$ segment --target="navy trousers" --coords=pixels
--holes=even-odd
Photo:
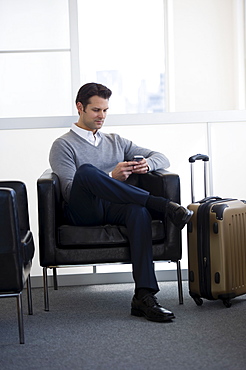
[[[90,164],[83,164],[77,171],[73,180],[68,207],[72,221],[76,225],[95,225],[114,224],[125,225],[127,229],[128,233],[133,271],[133,276],[136,289],[143,288],[148,288],[156,292],[159,290],[154,269],[152,250],[152,234],[151,225],[152,217],[145,205],[150,193],[146,191],[110,177],[102,171]]]

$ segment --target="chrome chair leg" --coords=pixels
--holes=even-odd
[[[43,270],[43,276],[44,292],[44,307],[45,311],[49,311],[49,305],[48,288],[48,284],[47,271],[47,267],[44,267]]]
[[[22,298],[22,292],[20,292],[20,293],[16,295],[17,301],[17,306],[18,320],[19,332],[19,336],[20,344],[24,344],[24,330],[23,315]]]
[[[33,315],[33,310],[32,299],[31,284],[31,280],[30,275],[29,275],[26,282],[27,289],[28,305],[28,313],[29,315]]]
[[[58,290],[58,286],[57,275],[57,270],[54,266],[53,271],[53,282],[54,290]]]
[[[179,304],[183,304],[183,295],[182,280],[181,271],[180,260],[178,260],[177,263],[177,272],[178,288],[179,300]]]

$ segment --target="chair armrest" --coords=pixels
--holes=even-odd
[[[62,215],[61,204],[60,186],[58,177],[48,168],[37,180],[38,204],[38,211],[39,233],[39,245],[40,255],[39,253],[41,267],[47,266],[51,263],[54,263],[55,255],[55,248],[57,244],[57,236],[56,232],[57,226],[57,219],[59,214]]]
[[[16,194],[13,189],[5,187],[0,187],[0,194],[1,215],[0,220],[0,262],[0,291],[9,291],[17,289],[21,290],[23,286],[22,279],[22,259],[19,224],[18,218]]]
[[[150,172],[144,175],[140,175],[139,186],[148,191],[153,195],[160,196],[164,197],[180,204],[180,179],[178,175],[170,172],[166,170],[161,170],[154,172]],[[165,223],[166,236],[165,249],[166,254],[170,260],[176,262],[182,258],[182,252],[181,233],[179,229],[175,227],[168,217],[166,218]]]
[[[139,186],[144,189],[148,191],[153,195],[160,196],[171,200],[175,202],[180,203],[180,180],[179,175],[170,172],[166,170],[158,170],[160,171],[149,172],[144,175],[139,175]]]

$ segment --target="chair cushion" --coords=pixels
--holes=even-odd
[[[121,244],[128,244],[127,229],[123,226],[110,225],[98,226],[77,226],[63,225],[58,228],[58,243],[60,248],[68,248],[70,245],[73,249],[75,247],[80,248],[104,246],[113,246]],[[164,239],[165,236],[163,222],[160,220],[153,220],[152,223],[152,240],[156,242]]]

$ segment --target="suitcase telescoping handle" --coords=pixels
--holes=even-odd
[[[195,200],[194,191],[194,175],[193,166],[196,160],[202,160],[204,163],[204,191],[205,199],[207,196],[207,162],[209,161],[209,157],[206,155],[201,154],[197,154],[195,155],[194,155],[189,158],[191,175],[191,198],[192,204]]]

